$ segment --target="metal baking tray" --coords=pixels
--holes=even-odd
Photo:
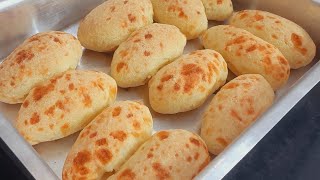
[[[257,9],[269,11],[287,18],[297,23],[307,30],[315,42],[317,47],[317,54],[315,60],[309,65],[298,70],[292,70],[290,78],[286,86],[276,92],[276,99],[274,105],[261,117],[244,132],[218,156],[213,158],[211,162],[195,179],[221,179],[275,126],[290,109],[320,81],[320,64],[319,60],[320,42],[320,5],[318,0],[270,0],[266,1],[262,0],[233,0],[234,10],[249,9]],[[29,36],[38,32],[50,30],[61,30],[76,35],[79,20],[85,16],[89,11],[105,0],[57,0],[53,1],[49,0],[0,0],[0,59],[2,59],[10,53],[16,46]],[[11,105],[0,103],[0,136],[16,155],[36,179],[60,179],[63,164],[69,150],[77,137],[78,133],[59,140],[39,144],[32,147],[20,137],[12,125],[17,115],[20,105]],[[154,119],[154,131],[165,129],[181,128],[195,132],[199,132],[201,114],[214,95],[213,95],[199,108],[192,111],[175,115],[161,115],[152,111]],[[84,50],[82,59],[78,65],[78,69],[91,69],[109,73],[112,54],[99,53],[88,50]],[[143,101],[149,108],[147,86],[142,86],[137,88],[119,89],[117,100],[122,100],[127,99]],[[198,40],[193,40],[188,42],[184,52],[185,53],[198,49],[203,49]],[[218,24],[217,22],[210,22],[209,27]]]

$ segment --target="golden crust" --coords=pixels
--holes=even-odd
[[[206,145],[199,136],[185,130],[175,129],[177,130],[169,130],[157,132],[137,150],[123,166],[114,175],[109,178],[109,180],[140,179],[179,179],[188,180],[193,178],[209,163],[210,159]]]
[[[32,145],[43,142],[59,139],[65,137],[82,129],[99,113],[106,107],[115,100],[117,92],[117,87],[115,81],[109,76],[101,72],[78,70],[70,70],[64,74],[56,76],[52,78],[43,84],[32,89],[20,108],[16,122],[16,127],[23,137]]]
[[[220,25],[211,28],[206,31],[201,38],[203,44],[205,48],[213,49],[219,52],[223,56],[227,63],[230,70],[237,75],[246,74],[260,74],[270,83],[274,90],[276,90],[283,86],[287,81],[289,77],[290,71],[290,67],[288,62],[279,50],[274,46],[255,36],[249,32],[242,29],[238,28],[228,25]]]
[[[47,80],[53,76],[71,69],[75,69],[82,55],[82,48],[78,40],[70,34],[56,31],[39,33],[27,39],[12,52],[0,65],[0,101],[11,104],[22,103],[29,92],[33,87]]]
[[[106,52],[115,50],[119,44],[126,40],[132,32],[153,22],[153,14],[152,5],[150,0],[108,0],[91,11],[80,23],[78,30],[78,37],[81,43],[85,48],[96,51],[101,52]]]
[[[233,5],[231,0],[202,0],[202,2],[205,8],[207,19],[208,17],[208,20],[224,21],[225,20],[232,15],[233,9]]]
[[[111,75],[117,82],[118,86],[123,87],[133,87],[145,84],[160,68],[173,61],[182,54],[187,41],[185,37],[176,26],[155,23],[147,26],[136,31],[124,42],[121,44],[115,52],[113,58],[111,65]]]
[[[277,47],[287,59],[292,69],[296,69],[308,65],[312,61],[315,56],[316,52],[316,48],[315,44],[307,32],[301,27],[293,22],[289,20],[274,14],[268,12],[256,10],[245,10],[236,13],[230,18],[229,23],[234,26],[244,29],[250,32]]]
[[[100,179],[104,173],[112,174],[114,170],[118,170],[123,163],[136,151],[141,144],[151,137],[153,123],[152,122],[152,117],[147,107],[138,103],[130,101],[119,101],[107,108],[82,130],[78,138],[69,153],[66,159],[63,170],[63,175],[62,173],[63,180],[74,179]]]
[[[218,155],[229,144],[244,130],[261,115],[272,105],[274,98],[274,94],[273,90],[267,81],[261,75],[255,74],[245,74],[237,77],[223,86],[219,92],[215,95],[204,114],[202,119],[201,136],[206,143],[211,153]]]
[[[198,50],[182,56],[170,64],[162,68],[149,82],[149,98],[151,106],[156,112],[167,114],[172,114],[180,112],[183,112],[195,109],[205,102],[208,96],[211,94],[224,84],[226,80],[228,71],[226,63],[220,54],[213,50],[205,49],[207,50]]]

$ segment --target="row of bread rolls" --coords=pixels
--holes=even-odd
[[[102,178],[115,179],[191,179],[197,175],[208,163],[210,159],[207,147],[203,141],[199,136],[184,130],[174,130],[160,131],[151,136],[153,124],[151,115],[147,107],[138,103],[130,101],[121,101],[113,104],[107,108],[99,115],[87,126],[83,129],[68,155],[63,168],[62,179],[98,179]]]

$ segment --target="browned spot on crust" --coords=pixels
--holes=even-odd
[[[124,3],[125,4],[129,3],[128,2],[128,0],[125,0]]]
[[[27,100],[23,102],[22,106],[25,108],[27,108],[29,105],[29,101]]]
[[[55,105],[54,105],[50,107],[45,111],[45,114],[48,116],[53,116],[54,115]]]
[[[34,56],[35,55],[31,52],[29,51],[31,50],[21,50],[21,51],[17,53],[17,56],[15,60],[16,60],[17,64],[21,64],[23,61],[32,59]]]
[[[125,132],[121,131],[113,131],[115,132],[111,132],[110,135],[111,136],[115,139],[116,139],[122,142],[127,138],[127,134]]]
[[[54,126],[53,124],[49,124],[49,128],[52,130]]]
[[[196,152],[194,156],[194,159],[197,160],[198,160],[200,154],[197,152]]]
[[[108,149],[100,149],[95,152],[97,153],[95,153],[98,159],[102,164],[106,164],[107,163],[111,160],[113,155],[112,154]]]
[[[278,39],[278,36],[274,34],[272,34],[272,38],[277,39]]]
[[[153,37],[152,34],[149,33],[145,35],[145,39],[151,39]]]
[[[220,137],[218,137],[217,139],[216,137],[216,141],[220,144],[225,147],[229,144],[228,143],[224,138]]]
[[[64,110],[65,109],[64,105],[62,101],[58,100],[55,104],[60,110]]]
[[[152,166],[153,170],[156,172],[156,176],[160,179],[168,179],[170,176],[169,172],[163,167],[162,166],[160,163],[153,163]]]
[[[237,120],[241,122],[244,121],[242,119],[237,112],[233,109],[232,109],[230,113],[231,116]]]
[[[192,161],[192,157],[190,156],[188,156],[187,159],[188,162],[191,162]]]
[[[148,159],[153,157],[153,154],[152,153],[148,153],[147,156]]]
[[[38,101],[42,99],[42,97],[43,97],[49,93],[49,92],[53,91],[54,87],[54,86],[51,82],[51,84],[44,86],[38,86],[34,89],[33,93],[33,97],[34,101]]]
[[[89,95],[85,93],[83,95],[82,93],[83,99],[82,101],[85,107],[91,107],[92,103],[92,101],[90,95]]]
[[[130,118],[134,116],[132,115],[134,114],[130,113],[128,115],[127,113],[127,118]]]
[[[302,55],[306,55],[307,51],[307,49],[302,47],[302,37],[297,34],[293,33],[292,32],[291,39],[291,40],[294,46]]]
[[[177,83],[174,84],[174,89],[175,91],[179,91],[180,89],[180,85]]]
[[[64,93],[67,91],[63,90],[58,91],[62,94],[66,94]]]
[[[85,167],[85,164],[91,161],[91,155],[89,151],[85,150],[83,151],[78,152],[76,156],[73,160],[73,166],[75,171],[82,175],[88,174],[89,173],[89,169]]]
[[[131,23],[132,23],[136,21],[136,17],[134,15],[130,14],[128,14],[128,18]]]
[[[71,78],[71,74],[66,74],[65,77],[65,78],[68,82]]]
[[[138,121],[134,121],[133,123],[133,127],[138,130],[140,129],[140,123]]]
[[[276,19],[275,23],[280,24],[281,24],[281,21],[277,20]]]
[[[195,64],[186,64],[184,65],[183,65],[181,73],[183,76],[185,81],[184,88],[184,92],[188,93],[189,92],[192,90],[199,81],[199,78],[202,77],[203,73],[204,73],[202,69],[203,68],[201,68]]]
[[[157,133],[157,135],[160,140],[164,140],[164,139],[168,138],[169,134],[169,132],[165,131],[161,131]]]
[[[161,78],[161,82],[164,82],[169,80],[173,78],[173,75],[166,75]]]
[[[94,143],[98,146],[101,146],[107,144],[106,138],[103,138],[98,140]]]
[[[121,62],[117,64],[117,72],[119,73],[123,68],[128,69],[128,65],[126,63],[122,62]]]
[[[247,47],[246,52],[250,52],[256,50],[257,48],[258,47],[254,44],[252,45],[248,48]]]
[[[189,144],[185,144],[186,148],[189,148],[190,147]]]
[[[264,18],[264,16],[263,16],[258,13],[257,12],[254,16],[255,20],[258,21],[265,19]]]
[[[114,110],[112,112],[112,116],[115,117],[120,115],[122,109],[120,108],[122,107],[118,107],[114,108]]]
[[[286,65],[288,65],[288,61],[283,57],[281,56],[279,56],[277,57],[281,64]]]
[[[181,10],[178,15],[178,17],[186,19],[188,19],[188,16],[183,12],[185,11]]]
[[[261,30],[265,27],[262,25],[257,25],[254,27],[258,30]]]
[[[150,56],[151,52],[147,51],[144,51],[144,56]]]
[[[249,15],[245,12],[241,12],[241,13],[240,17],[239,15],[240,19],[242,19],[248,16]]]
[[[61,44],[62,44],[62,42],[59,38],[55,37],[54,38],[54,42]]]
[[[69,125],[70,124],[66,123],[60,127],[60,129],[62,133],[63,134],[67,134],[67,131],[69,127]]]
[[[157,86],[157,88],[160,92],[163,88],[163,85],[161,84]]]
[[[218,108],[220,111],[223,109],[223,106],[220,104],[219,103]]]
[[[115,6],[111,6],[110,8],[111,12],[114,12],[115,8]]]
[[[93,137],[97,136],[97,132],[93,132],[95,133],[90,134],[89,138],[93,138]]]
[[[222,4],[223,0],[217,0],[217,4],[219,5]]]
[[[134,39],[136,40],[132,41],[136,43],[141,41],[141,39]]]
[[[191,143],[199,147],[200,145],[200,141],[192,137],[189,138],[191,139],[189,139]]]
[[[232,89],[237,87],[240,85],[238,83],[230,82],[232,83],[228,83],[228,84],[224,86],[224,89]]]
[[[36,129],[39,131],[43,131],[45,129],[41,128]]]
[[[119,179],[126,179],[131,180],[135,179],[135,175],[136,176],[134,172],[130,169],[124,169],[126,170],[122,171],[119,177]]]
[[[32,125],[36,124],[40,121],[40,117],[39,117],[38,113],[34,112],[30,120],[30,124]]]

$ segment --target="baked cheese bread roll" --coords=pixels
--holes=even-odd
[[[12,52],[0,65],[0,101],[11,104],[22,103],[25,98],[33,87],[47,80],[55,75],[71,69],[75,69],[82,55],[82,48],[78,40],[70,34],[57,31],[47,32],[39,33],[27,39]]]
[[[276,47],[269,43],[265,42],[265,41],[242,29],[227,25],[220,25],[211,28],[206,31],[201,38],[203,44],[205,48],[213,49],[219,52],[225,59],[228,65],[228,67],[233,73],[237,75],[246,74],[261,74],[270,83],[274,90],[276,90],[283,86],[287,82],[290,72],[290,67],[288,62],[282,54]]]
[[[211,153],[218,155],[230,143],[246,128],[268,109],[272,104],[275,96],[273,90],[270,85],[265,79],[264,77],[258,74],[247,74],[245,75],[240,75],[223,86],[219,92],[215,95],[204,114],[202,119],[201,136],[206,143]]]
[[[70,70],[64,74],[55,76],[43,84],[32,89],[20,108],[16,122],[16,127],[23,137],[32,145],[42,142],[56,140],[67,136],[82,129],[98,114],[106,107],[116,99],[117,89],[116,83],[111,77],[104,73],[100,72],[80,70]]]
[[[165,0],[167,1],[161,0],[151,0],[153,6],[154,14],[154,21],[161,23],[174,25],[179,28],[182,33],[185,34],[188,40],[197,38],[200,34],[206,30],[208,26],[208,23],[204,7],[201,0]]]
[[[173,130],[161,131],[155,134],[139,148],[121,168],[112,176],[107,180],[123,180],[128,179],[132,180],[153,179],[177,179],[190,180],[194,177],[209,163],[210,159],[206,145],[199,136],[185,130],[178,130]]]
[[[80,23],[78,30],[78,37],[82,45],[86,48],[94,51],[103,52],[107,52],[115,50],[118,45],[127,39],[132,32],[136,30],[153,22],[153,14],[152,5],[150,0],[108,0],[91,11]]]
[[[123,163],[138,149],[141,144],[151,137],[153,123],[151,115],[147,107],[138,103],[130,101],[119,101],[107,108],[99,115],[87,126],[82,130],[78,138],[69,153],[64,164],[62,178],[63,180],[84,179],[100,179],[104,173],[112,174],[113,171],[118,170]]]
[[[210,95],[226,82],[228,72],[226,63],[221,55],[213,50],[205,49],[207,50],[198,50],[182,56],[170,64],[162,68],[149,82],[149,98],[151,106],[155,111],[164,114],[172,114],[192,110],[197,108],[202,105],[209,95]]]
[[[124,42],[118,47],[114,54],[111,66],[111,75],[117,82],[118,86],[126,88],[127,87],[136,87],[144,84],[162,67],[174,60],[182,54],[186,43],[186,37],[180,32],[178,28],[172,25],[160,24],[154,23],[156,24],[149,25],[135,32]]]
[[[233,11],[233,5],[231,0],[202,0],[202,2],[205,8],[206,15],[209,21],[210,20],[223,21],[225,20],[232,15]]]
[[[316,48],[315,44],[307,32],[301,27],[295,23],[289,20],[274,14],[268,12],[257,10],[246,10],[235,13],[228,22],[232,25],[246,30],[261,38],[277,47],[281,51],[288,61],[292,69],[296,69],[308,65],[312,61],[315,56],[316,52]]]

